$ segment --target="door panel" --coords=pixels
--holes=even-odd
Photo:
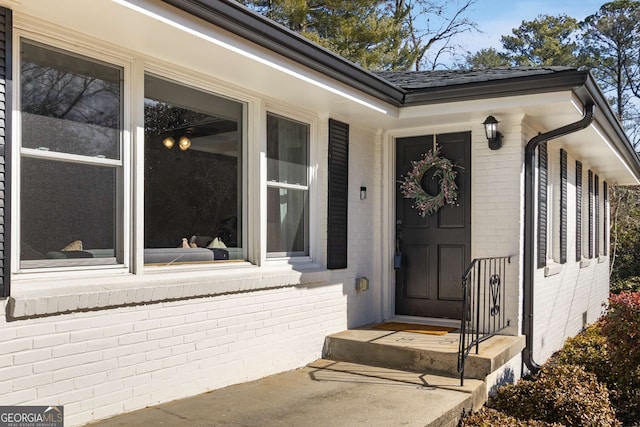
[[[396,139],[396,236],[403,257],[401,268],[396,271],[396,314],[435,317],[460,318],[461,309],[461,282],[464,269],[470,261],[471,195],[471,139],[470,132],[463,133],[432,135]],[[414,199],[405,199],[399,189],[403,178],[412,167],[412,161],[420,160],[423,154],[433,148],[435,142],[441,149],[441,155],[449,159],[458,166],[456,182],[459,192],[456,206],[446,205],[433,215],[422,218],[412,206]],[[423,176],[422,185],[429,194],[436,194],[439,190],[439,181],[432,179],[433,170]]]
[[[462,245],[439,245],[439,266],[438,295],[439,299],[448,300],[461,301],[462,295],[461,279],[466,265],[463,264],[465,257],[465,247]]]
[[[406,297],[413,298],[428,298],[427,290],[430,286],[424,286],[422,281],[430,279],[428,277],[427,264],[423,261],[429,258],[429,247],[424,245],[407,245],[406,261],[406,265],[412,267],[407,269],[407,273],[408,277],[406,291]]]

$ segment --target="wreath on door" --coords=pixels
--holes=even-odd
[[[446,204],[455,205],[458,197],[458,188],[455,182],[457,175],[456,166],[449,159],[439,156],[440,151],[438,147],[422,155],[422,159],[418,161],[412,161],[413,169],[405,176],[400,188],[404,197],[410,199],[416,199],[412,207],[417,210],[422,217],[426,217],[435,213]],[[439,180],[439,187],[440,191],[435,195],[431,195],[425,191],[422,185],[422,180],[425,173],[434,168],[435,170],[431,178]]]

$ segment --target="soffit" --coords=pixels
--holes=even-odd
[[[38,27],[45,29],[48,21],[56,24],[50,31],[59,36],[62,30],[66,30],[69,40],[74,41],[76,31],[96,40],[90,43],[93,47],[103,50],[113,46],[124,47],[131,56],[140,56],[156,62],[160,61],[186,74],[198,73],[204,78],[217,81],[220,85],[234,87],[243,92],[258,95],[262,98],[278,100],[314,112],[331,112],[368,123],[372,116],[397,116],[397,108],[371,96],[258,46],[164,3],[150,0],[133,0],[125,2],[110,0],[57,0],[53,2],[43,2],[39,0],[21,0],[17,3],[0,0],[0,3],[14,10],[14,18],[18,24],[32,18],[42,21]]]
[[[0,1],[17,13],[13,16],[19,24],[26,17],[57,24],[50,32],[73,42],[77,31],[95,40],[92,47],[102,50],[109,50],[111,46],[123,46],[132,57],[142,56],[156,62],[160,60],[177,71],[184,70],[185,75],[196,73],[225,87],[232,86],[242,92],[258,95],[262,99],[284,102],[303,110],[347,120],[354,124],[385,130],[409,129],[451,123],[481,123],[488,114],[496,116],[522,114],[538,125],[542,132],[580,120],[582,106],[570,89],[559,92],[510,96],[411,106],[400,109],[283,57],[161,2],[148,0],[133,0],[125,3],[113,0],[92,0],[90,9],[86,0],[58,0],[51,2],[36,0]],[[613,141],[618,138],[604,115],[596,110],[596,123],[583,131],[564,137],[561,142],[569,149],[581,152],[586,162],[612,182],[623,184],[636,184],[636,177],[622,166]]]

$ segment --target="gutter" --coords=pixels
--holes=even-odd
[[[523,305],[523,328],[522,332],[526,338],[526,346],[522,353],[524,362],[529,370],[534,373],[538,371],[541,366],[534,361],[533,352],[534,312],[534,267],[535,263],[534,238],[535,232],[534,197],[535,185],[534,181],[535,159],[535,150],[541,143],[573,133],[587,128],[593,122],[594,107],[593,103],[586,103],[585,111],[582,119],[578,121],[533,137],[527,144],[525,150],[525,193],[524,216],[525,233],[524,240],[524,279],[523,294],[524,298]]]
[[[461,102],[480,99],[527,95],[567,90],[584,85],[587,78],[587,72],[570,69],[572,70],[558,71],[552,73],[510,77],[505,79],[491,79],[466,83],[440,86],[432,86],[414,89],[408,89],[403,106],[418,105],[429,105],[447,102]]]

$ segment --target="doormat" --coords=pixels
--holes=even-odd
[[[373,328],[382,330],[397,331],[409,332],[426,334],[433,335],[444,335],[457,329],[458,328],[452,327],[416,324],[395,322],[389,322],[385,323],[374,325]]]

